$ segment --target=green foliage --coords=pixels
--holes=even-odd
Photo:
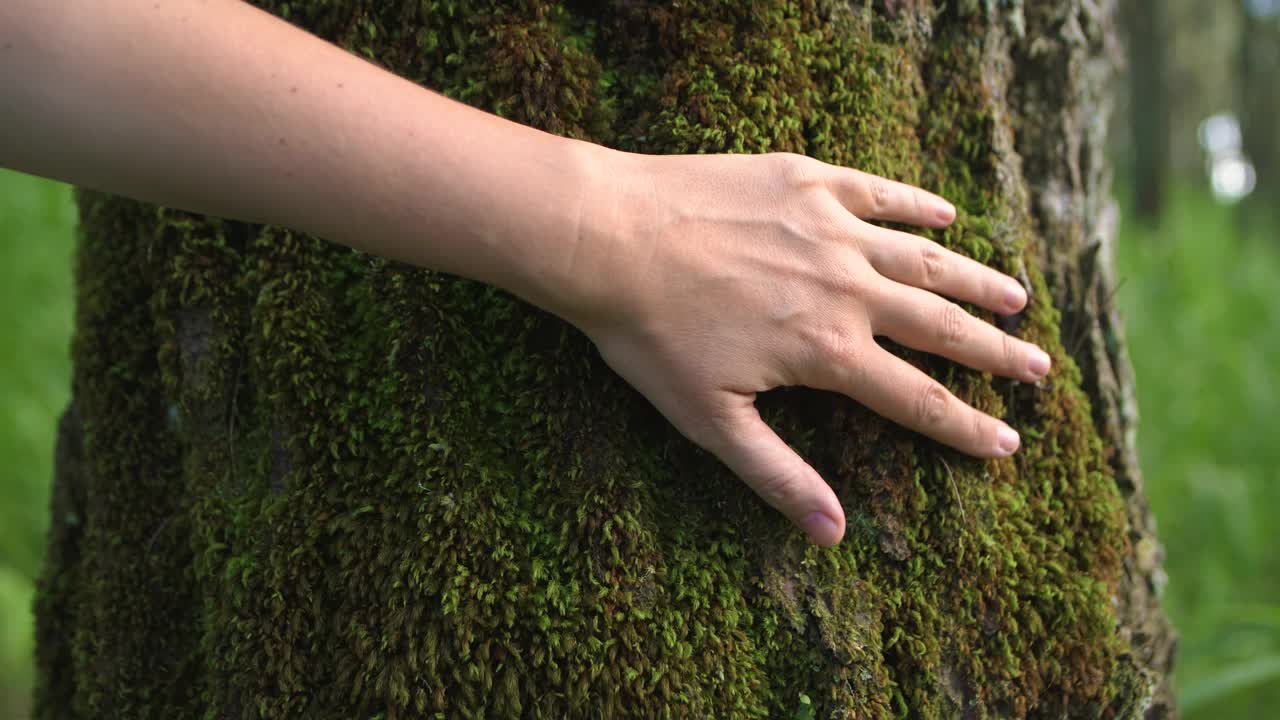
[[[794,714],[791,720],[816,720],[812,700],[806,695],[802,693],[799,697],[798,705]]]
[[[1119,256],[1124,281],[1118,292],[1126,320],[1136,374],[1142,420],[1139,437],[1148,493],[1167,552],[1165,562],[1169,578],[1164,604],[1181,635],[1176,680],[1188,718],[1268,717],[1280,701],[1280,680],[1274,660],[1280,651],[1280,557],[1275,552],[1274,530],[1280,522],[1280,443],[1276,443],[1277,361],[1280,356],[1280,307],[1275,298],[1280,280],[1280,253],[1275,228],[1244,235],[1231,210],[1213,203],[1203,191],[1178,187],[1157,230],[1127,222]]]
[[[43,183],[10,172],[0,171],[0,258],[0,307],[4,308],[0,330],[0,375],[5,401],[0,413],[0,481],[10,502],[0,503],[0,563],[19,575],[33,581],[38,573],[46,521],[45,514],[28,512],[31,507],[43,504],[51,471],[52,445],[47,421],[66,404],[70,374],[68,343],[71,327],[71,243],[66,235],[75,215],[65,186]]]
[[[71,328],[71,226],[75,218],[67,188],[0,170],[0,323],[0,468],[0,717],[21,717],[26,713],[28,689],[32,680],[30,607],[41,560],[47,517],[47,496],[53,456],[53,428],[69,394],[70,365],[68,347]]]
[[[27,705],[27,696],[32,681],[31,666],[31,655],[33,644],[32,625],[30,615],[34,592],[33,582],[5,565],[0,565],[0,677],[4,678],[0,683],[0,711],[7,717],[24,717]]]

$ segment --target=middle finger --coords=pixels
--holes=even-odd
[[[950,250],[937,243],[916,235],[867,224],[862,229],[868,259],[878,272],[893,280],[978,305],[997,313],[1008,314],[1020,311],[1027,302],[1026,292],[1016,280],[972,259]]]
[[[1049,356],[1035,345],[1013,337],[971,315],[959,306],[925,290],[886,280],[877,293],[870,309],[873,334],[887,336],[899,343],[923,351],[944,356],[973,368],[1033,383],[1047,374],[1050,366]]]

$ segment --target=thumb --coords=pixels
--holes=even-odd
[[[821,546],[837,545],[844,536],[845,520],[843,510],[835,494],[825,480],[771,429],[759,415],[752,397],[738,396],[733,408],[722,415],[716,439],[708,448],[769,504],[783,513],[807,533],[814,543]]]

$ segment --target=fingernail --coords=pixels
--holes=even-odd
[[[838,527],[834,521],[822,512],[812,512],[803,519],[801,526],[811,539],[820,544],[830,544],[837,539]]]
[[[1025,289],[1019,284],[1015,282],[1009,284],[1006,290],[1006,305],[1012,309],[1020,309],[1025,306],[1028,298]]]
[[[1010,455],[1016,451],[1020,444],[1020,439],[1018,433],[1006,425],[1001,425],[998,430],[997,439],[999,448],[1006,456]]]
[[[1050,369],[1051,363],[1050,357],[1046,353],[1039,349],[1033,349],[1028,360],[1028,368],[1031,374],[1038,379],[1046,375]]]
[[[939,198],[937,202],[936,214],[939,221],[949,224],[956,218],[956,209],[952,204]]]

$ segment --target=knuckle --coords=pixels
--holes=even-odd
[[[855,387],[861,384],[863,378],[862,343],[856,335],[843,328],[835,328],[822,333],[816,341],[816,350],[820,376],[834,383],[835,387],[840,389]]]
[[[942,249],[932,242],[924,241],[921,246],[920,252],[921,266],[921,276],[927,286],[934,287],[941,281],[944,270],[944,258]]]
[[[988,432],[988,420],[983,414],[973,409],[969,409],[972,440],[976,447],[984,444],[984,438],[993,436],[994,432]]]
[[[1007,370],[1011,370],[1019,366],[1020,351],[1012,337],[1005,333],[1000,333],[1001,339],[1001,358],[1004,366]]]
[[[872,177],[869,181],[869,192],[871,199],[873,209],[877,212],[881,212],[887,209],[890,205],[892,200],[891,195],[892,194],[888,184],[885,180],[877,177]]]
[[[831,328],[821,332],[816,341],[817,350],[821,361],[828,364],[836,364],[843,365],[853,360],[856,354],[856,341],[848,332],[840,328]]]
[[[940,425],[945,418],[948,401],[948,394],[945,388],[935,381],[931,381],[919,392],[916,404],[916,419],[921,427],[934,428]]]
[[[777,165],[777,171],[784,184],[790,187],[801,188],[808,188],[823,182],[820,167],[821,163],[813,158],[796,153],[775,153],[775,161]]]
[[[870,285],[875,281],[875,271],[857,249],[836,245],[813,252],[810,266],[807,270],[807,280],[812,283],[811,287],[827,302],[836,302],[841,309],[857,306],[856,299],[865,298]],[[814,327],[815,332],[827,332],[831,324],[824,319],[822,327]],[[844,304],[852,300],[854,304],[850,306]]]
[[[944,306],[939,326],[939,330],[943,344],[949,347],[955,347],[964,343],[968,334],[968,321],[969,317],[965,311],[956,304],[947,302]]]
[[[755,488],[758,494],[770,504],[776,507],[784,508],[793,506],[800,497],[803,485],[802,479],[795,470],[785,470],[760,475],[755,484]]]

